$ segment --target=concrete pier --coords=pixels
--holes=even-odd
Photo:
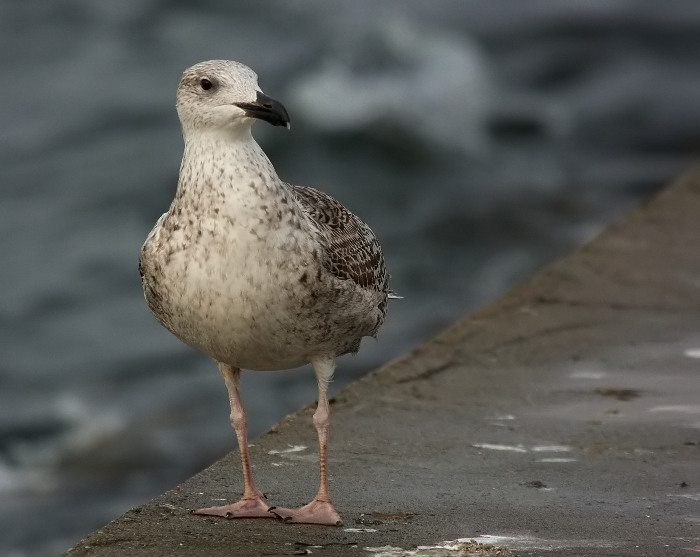
[[[83,539],[67,553],[72,556],[249,556],[298,555],[393,557],[413,555],[450,556],[478,555],[667,556],[700,554],[700,170],[691,172],[586,245],[548,267],[511,292],[402,357],[343,389],[333,400],[330,452],[331,494],[345,522],[343,527],[287,525],[273,519],[231,520],[191,515],[191,509],[238,499],[242,482],[237,451],[158,498],[134,509]],[[291,506],[309,501],[317,485],[317,445],[309,406],[291,415],[251,443],[251,454],[257,483],[272,504]]]

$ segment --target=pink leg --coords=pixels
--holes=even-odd
[[[247,431],[247,423],[245,411],[241,401],[239,389],[240,379],[240,369],[218,362],[216,363],[223,377],[228,391],[231,411],[230,418],[231,424],[237,436],[242,465],[244,482],[244,491],[241,500],[232,504],[195,510],[193,514],[221,516],[228,518],[273,518],[276,516],[269,511],[270,507],[264,500],[264,496],[255,486],[252,476],[248,454]]]
[[[301,507],[293,509],[278,507],[272,507],[270,511],[286,522],[329,525],[338,526],[342,525],[342,519],[332,505],[329,493],[327,471],[327,446],[330,423],[330,415],[327,394],[328,383],[333,373],[334,365],[332,358],[312,361],[318,384],[318,405],[313,417],[313,422],[318,434],[319,443],[320,481],[318,492],[311,502]]]

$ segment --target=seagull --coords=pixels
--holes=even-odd
[[[230,400],[230,421],[237,437],[243,473],[243,496],[236,503],[196,510],[196,514],[228,517],[275,517],[291,523],[341,525],[343,521],[331,502],[328,483],[327,457],[330,417],[327,389],[338,356],[358,351],[362,337],[375,336],[385,318],[390,290],[380,243],[368,226],[333,197],[310,187],[292,185],[280,179],[268,158],[252,136],[251,127],[258,120],[289,128],[289,115],[282,104],[261,92],[255,72],[238,61],[214,60],[196,64],[183,73],[177,92],[176,107],[183,131],[184,149],[175,196],[167,212],[160,217],[141,248],[139,267],[147,305],[160,323],[183,342],[213,359],[222,375]],[[312,417],[319,441],[320,483],[314,500],[298,508],[271,507],[253,481],[248,451],[246,414],[239,391],[241,370],[285,370],[309,363],[313,366],[318,386],[318,405]]]

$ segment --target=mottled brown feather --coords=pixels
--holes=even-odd
[[[340,279],[352,281],[362,288],[387,293],[388,287],[388,278],[380,245],[369,226],[332,197],[313,188],[300,186],[291,186],[295,196],[302,207],[320,229],[326,240],[321,242],[326,251],[326,257],[323,261],[324,268]]]

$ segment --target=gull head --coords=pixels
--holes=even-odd
[[[258,85],[257,75],[248,67],[238,62],[223,60],[213,60],[199,63],[185,70],[178,87],[176,105],[178,114],[185,134],[196,131],[221,131],[225,132],[248,131],[256,119],[264,120],[273,125],[289,127],[289,117],[286,110],[282,104],[264,94]]]

